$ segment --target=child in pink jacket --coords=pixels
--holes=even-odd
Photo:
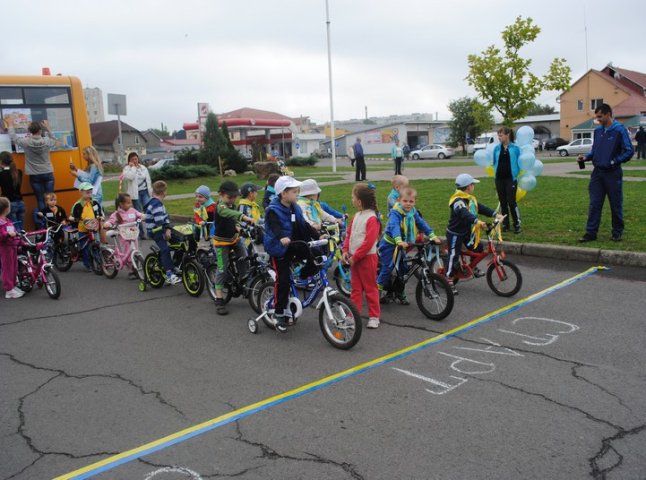
[[[5,292],[5,298],[11,299],[23,297],[24,292],[16,287],[17,261],[17,247],[20,241],[13,223],[8,218],[11,209],[9,200],[5,197],[0,197],[0,267],[2,270],[2,281]]]
[[[133,202],[129,194],[125,193],[120,193],[115,202],[116,211],[112,213],[108,220],[104,225],[107,228],[113,228],[123,224],[127,224],[135,222],[139,219],[144,219],[145,215],[137,210],[133,206]],[[129,241],[124,239],[119,235],[117,235],[119,250],[123,252],[127,251]],[[137,274],[134,270],[132,265],[129,265],[131,269],[129,276],[135,278]],[[138,248],[138,240],[135,238],[135,248]],[[127,262],[130,262],[130,258],[128,258]]]

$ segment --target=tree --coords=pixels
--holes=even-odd
[[[449,102],[448,108],[452,114],[452,120],[448,123],[451,130],[449,141],[454,145],[462,147],[463,153],[466,153],[466,137],[474,139],[482,132],[492,127],[493,122],[493,118],[489,109],[476,99],[465,97]]]
[[[469,71],[466,80],[477,92],[487,107],[497,110],[503,116],[503,125],[512,126],[514,121],[526,116],[534,101],[543,91],[563,91],[570,87],[571,71],[564,58],[553,59],[548,72],[540,78],[529,70],[532,60],[521,57],[518,52],[523,46],[534,41],[540,32],[540,27],[534,24],[532,19],[519,16],[514,23],[503,30],[502,37],[505,46],[503,51],[494,45],[490,46],[479,55],[472,54],[468,56]]]
[[[206,120],[205,129],[203,136],[203,140],[199,155],[200,164],[201,163],[212,165],[219,167],[218,159],[223,156],[226,145],[224,138],[218,124],[217,116],[213,113],[209,113]]]
[[[552,114],[556,113],[554,107],[550,105],[545,104],[544,106],[534,102],[528,111],[526,115],[541,115]]]

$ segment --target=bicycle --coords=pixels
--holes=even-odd
[[[234,297],[242,297],[247,299],[254,312],[261,313],[261,307],[258,302],[259,287],[264,283],[275,278],[275,274],[269,266],[269,257],[267,253],[257,251],[255,239],[258,232],[251,226],[242,226],[240,241],[249,240],[247,247],[247,258],[239,259],[234,250],[231,251],[229,264],[227,268],[229,273],[229,282],[225,284],[223,290],[224,294],[223,301],[225,305]],[[206,284],[208,292],[212,299],[216,301],[215,282],[217,271],[217,263],[210,263],[206,268]],[[245,279],[240,279],[239,266],[241,261],[246,261],[248,274]]]
[[[443,275],[433,272],[428,260],[432,253],[430,249],[430,242],[426,241],[408,244],[415,250],[415,256],[407,256],[405,252],[400,249],[396,252],[394,272],[390,279],[388,284],[384,286],[382,297],[382,303],[389,303],[390,300],[403,292],[409,279],[414,276],[418,279],[415,294],[416,303],[421,312],[429,319],[439,321],[447,317],[451,312],[454,306],[454,294],[448,281]],[[433,245],[434,251],[440,254],[438,245]]]
[[[506,255],[502,247],[503,242],[502,238],[500,220],[487,225],[486,230],[488,240],[487,245],[480,253],[469,250],[463,250],[459,258],[459,267],[452,278],[454,285],[459,281],[464,281],[483,276],[476,267],[485,258],[490,257],[486,273],[487,283],[490,289],[497,295],[504,297],[510,297],[518,293],[522,286],[522,275],[518,267],[512,262],[506,259]],[[432,260],[431,264],[433,271],[442,275],[446,275],[446,263],[448,259],[448,246],[443,257],[438,256]]]
[[[309,278],[296,280],[293,273],[290,278],[291,293],[287,308],[291,315],[291,322],[287,325],[294,325],[303,312],[303,309],[312,306],[319,311],[319,326],[324,337],[333,347],[341,349],[350,349],[359,341],[362,331],[362,323],[359,313],[353,303],[330,286],[327,278],[325,264],[327,260],[326,256],[316,257],[315,263],[319,268],[318,272]],[[248,320],[248,328],[251,333],[255,334],[259,332],[259,324],[261,320],[269,329],[276,329],[276,320],[273,314],[274,290],[275,286],[273,281],[268,281],[260,286],[259,297],[259,302],[263,309],[259,316]],[[306,245],[310,250],[328,245],[328,239],[307,242],[296,240]],[[302,298],[298,297],[297,285],[302,292]]]
[[[326,263],[326,269],[333,267],[333,277],[338,291],[347,297],[351,295],[351,276],[349,266],[344,264],[342,260],[343,252],[342,253],[343,242],[343,238],[339,224],[333,223],[331,224],[324,224],[322,228],[326,231],[329,236],[329,246],[330,254]]]
[[[174,268],[181,277],[185,289],[190,296],[198,297],[202,294],[205,284],[203,270],[197,258],[197,247],[192,224],[186,224],[172,227],[171,237],[168,242],[171,251]],[[145,257],[144,266],[145,282],[149,284],[156,289],[160,288],[165,284],[166,274],[161,262],[159,247],[151,245],[152,252]]]
[[[58,299],[61,294],[61,282],[47,257],[47,250],[52,240],[52,232],[57,233],[61,227],[61,224],[55,230],[52,226],[44,230],[29,232],[21,231],[19,235],[21,242],[19,246],[17,275],[18,287],[25,292],[30,292],[34,286],[41,288],[44,286],[49,297],[53,299]],[[31,241],[28,237],[33,236],[37,237],[45,234],[44,241]]]
[[[93,272],[98,275],[103,275],[101,266],[102,262],[101,246],[96,236],[96,232],[91,230],[83,233],[83,238],[80,238],[78,229],[75,227],[64,225],[63,230],[64,236],[62,242],[54,242],[51,255],[53,267],[60,272],[66,272],[72,267],[73,263],[77,262],[82,259],[82,249],[86,247],[90,249],[90,266]],[[94,220],[85,221],[89,226],[94,227]]]
[[[134,222],[125,223],[118,225],[113,229],[107,231],[106,236],[112,240],[112,247],[104,246],[101,251],[102,257],[102,271],[105,277],[109,279],[114,279],[120,270],[126,267],[131,267],[139,280],[139,287],[140,291],[145,291],[146,285],[144,268],[145,260],[138,247],[139,226],[142,220],[138,220]],[[119,237],[127,242],[125,250],[122,251]]]

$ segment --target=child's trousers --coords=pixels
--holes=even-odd
[[[385,287],[388,285],[393,267],[393,258],[396,246],[386,242],[382,240],[379,246],[379,254],[381,261],[381,266],[377,280],[377,283],[383,287]]]
[[[2,281],[5,292],[7,292],[14,289],[16,285],[17,265],[17,250],[16,246],[8,245],[0,245],[0,267],[2,270]]]
[[[380,315],[380,304],[379,291],[375,281],[377,273],[377,269],[378,259],[376,254],[368,255],[358,262],[351,266],[351,299],[361,314],[363,307],[363,296],[365,292],[369,317],[379,319]]]

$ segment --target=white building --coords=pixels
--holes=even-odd
[[[104,122],[105,118],[103,96],[101,89],[97,88],[84,88],[84,94],[86,106],[89,122],[90,124],[95,123]]]

